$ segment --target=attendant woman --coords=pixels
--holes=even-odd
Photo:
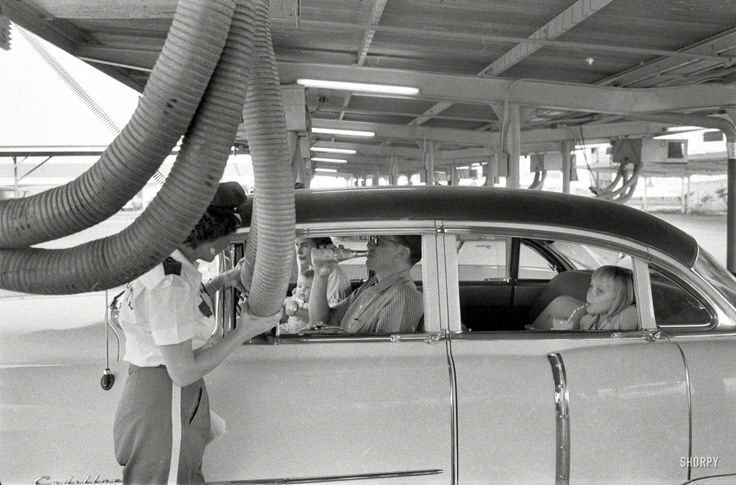
[[[277,325],[279,314],[262,318],[253,316],[245,309],[235,330],[220,340],[211,339],[216,327],[211,299],[204,286],[214,290],[227,286],[240,286],[239,268],[220,274],[204,285],[196,265],[198,261],[211,262],[228,244],[228,238],[241,223],[236,208],[245,201],[245,193],[238,183],[222,183],[210,206],[186,239],[166,260],[128,285],[124,293],[119,321],[126,338],[125,360],[129,362],[128,378],[115,416],[114,437],[116,459],[124,467],[123,478],[125,483],[205,483],[201,468],[203,455],[210,431],[209,401],[203,378],[244,342]]]

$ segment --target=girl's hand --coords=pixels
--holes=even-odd
[[[294,316],[296,313],[299,307],[298,302],[293,299],[290,298],[285,300],[284,306],[284,310],[287,316]]]

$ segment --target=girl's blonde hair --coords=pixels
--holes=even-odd
[[[615,299],[607,315],[609,319],[617,315],[629,306],[634,304],[634,291],[633,276],[632,272],[628,269],[621,267],[609,265],[605,265],[596,269],[593,273],[591,278],[597,278],[610,281],[614,284],[616,294]]]

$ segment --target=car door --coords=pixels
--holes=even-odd
[[[650,337],[649,332],[623,332],[485,331],[463,332],[461,298],[450,291],[450,311],[455,313],[451,345],[451,354],[456,377],[459,481],[465,483],[509,482],[550,483],[584,483],[599,481],[628,483],[685,481],[688,473],[679,466],[679,457],[687,455],[689,430],[687,388],[682,356],[675,345]],[[447,246],[454,246],[467,230],[454,231],[446,227]],[[637,278],[643,296],[648,288],[648,278]],[[445,252],[448,265],[453,265],[453,253]],[[475,227],[471,232],[477,235],[481,230]],[[517,327],[529,322],[517,322]]]
[[[450,389],[446,343],[440,331],[433,226],[409,229],[403,224],[402,233],[421,233],[423,238],[421,273],[425,312],[423,326],[417,333],[389,335],[320,334],[271,337],[247,343],[206,378],[213,410],[227,421],[227,433],[208,447],[203,468],[208,480],[219,481],[256,480],[275,481],[297,479],[317,481],[344,481],[372,483],[379,479],[384,483],[450,483],[452,468]],[[399,233],[397,228],[384,225],[370,233]]]
[[[710,477],[715,481],[725,476],[725,482],[732,481],[736,470],[736,407],[736,362],[733,358],[736,322],[732,304],[714,289],[718,283],[733,297],[734,278],[712,262],[710,255],[700,252],[694,271],[679,269],[671,265],[653,263],[649,265],[652,282],[654,314],[657,325],[662,334],[681,349],[685,361],[690,389],[692,425],[692,439],[690,452],[681,458],[681,464],[688,472],[688,479],[700,479]]]

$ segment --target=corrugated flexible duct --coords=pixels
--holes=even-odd
[[[289,151],[284,110],[282,103],[280,84],[272,44],[268,0],[256,0],[256,30],[254,42],[255,51],[244,111],[245,126],[250,152],[252,157],[255,181],[255,200],[252,218],[252,228],[255,222],[255,237],[249,237],[248,257],[258,248],[253,269],[249,267],[252,260],[246,257],[245,275],[252,275],[253,279],[248,300],[251,311],[256,315],[269,315],[278,311],[281,307],[288,283],[294,254],[295,220],[294,181]]]
[[[258,274],[250,300],[252,312],[261,315],[272,314],[280,307],[290,272],[293,253],[294,220],[293,178],[290,170],[284,117],[270,36],[267,0],[239,0],[226,45],[214,76],[167,182],[145,212],[128,228],[117,235],[65,250],[24,249],[0,251],[0,287],[21,291],[45,293],[71,293],[110,288],[129,280],[156,264],[183,240],[205,209],[215,191],[233,141],[247,84],[245,71],[252,48],[252,33],[255,29],[254,9],[259,21],[258,54],[253,58],[248,117],[249,141],[253,150],[260,209],[254,220],[264,220],[265,239],[254,263]]]
[[[0,248],[20,248],[72,234],[98,223],[114,214],[141,189],[167,156],[189,125],[210,79],[224,45],[234,9],[234,0],[205,1],[201,0],[181,0],[176,9],[174,19],[165,43],[135,113],[120,135],[114,140],[94,166],[70,183],[27,198],[0,200]]]
[[[35,293],[72,293],[104,289],[120,285],[153,267],[183,241],[206,208],[216,189],[225,166],[241,115],[241,108],[245,95],[249,57],[252,50],[252,33],[245,36],[243,30],[249,25],[254,30],[252,20],[245,22],[235,19],[232,23],[226,46],[194,119],[173,169],[164,186],[145,212],[130,226],[116,235],[71,248],[60,250],[24,249],[3,251],[0,255],[0,281],[4,288]]]

